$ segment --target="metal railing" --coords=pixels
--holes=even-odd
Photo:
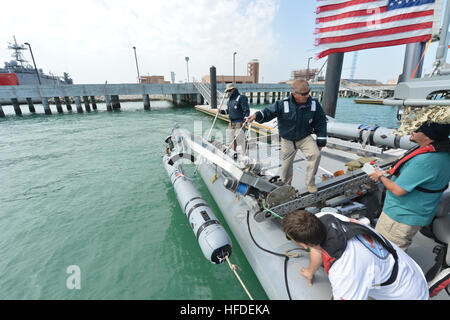
[[[211,105],[211,89],[209,84],[207,83],[203,83],[194,81],[193,83],[195,87],[203,97],[206,102],[210,105]],[[218,106],[220,102],[224,97],[225,93],[221,92],[218,89],[217,91],[217,104]]]

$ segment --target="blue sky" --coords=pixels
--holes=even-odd
[[[136,46],[141,75],[163,75],[169,80],[171,71],[176,72],[176,81],[185,81],[187,77],[185,57],[190,56],[189,66],[190,78],[200,79],[209,72],[210,66],[215,65],[218,74],[232,74],[233,54],[236,50],[236,74],[245,75],[248,61],[255,58],[260,60],[260,81],[277,82],[289,80],[292,70],[306,68],[309,57],[314,57],[317,52],[314,46],[315,15],[316,1],[312,0],[106,0],[59,1],[55,0],[18,0],[2,3],[2,11],[9,13],[2,16],[2,27],[0,31],[0,64],[11,59],[7,46],[14,34],[18,41],[31,43],[38,67],[58,75],[68,71],[76,83],[131,83],[137,80],[133,46]],[[398,77],[402,70],[405,46],[359,51],[355,78],[377,79],[384,82]],[[430,71],[437,45],[433,42],[425,57],[425,72]],[[345,53],[342,78],[349,78],[353,53]],[[325,60],[311,59],[311,68],[319,68]],[[27,51],[24,56],[32,61]]]

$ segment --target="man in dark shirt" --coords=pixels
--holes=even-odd
[[[227,110],[221,110],[220,113],[223,114],[228,114],[230,122],[226,132],[227,132],[227,138],[226,144],[229,145],[233,140],[233,150],[236,152],[237,144],[240,143],[242,150],[242,154],[245,154],[246,150],[245,131],[243,127],[246,119],[249,115],[250,111],[247,98],[244,94],[240,94],[237,88],[235,88],[234,84],[231,83],[226,85],[226,92],[228,93],[229,99],[227,105]]]
[[[248,117],[247,122],[251,122],[255,120],[260,123],[267,122],[276,117],[278,118],[278,128],[281,139],[282,165],[282,171],[281,178],[284,183],[291,184],[293,177],[293,163],[297,150],[300,149],[305,156],[307,160],[306,187],[310,193],[318,192],[315,183],[315,175],[317,172],[321,158],[320,151],[326,144],[327,134],[326,116],[320,104],[317,100],[310,97],[310,89],[307,80],[295,80],[292,84],[292,93],[287,99],[279,100],[272,105]],[[316,134],[317,138],[315,141],[311,136],[312,132]]]

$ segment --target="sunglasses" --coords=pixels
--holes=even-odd
[[[294,93],[299,94],[303,96],[307,96],[310,92],[310,88],[308,91],[303,93],[299,92],[296,92]]]

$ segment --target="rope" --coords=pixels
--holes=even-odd
[[[432,39],[431,37],[427,44],[425,49],[424,52],[423,52],[419,62],[414,71],[412,75],[411,74],[411,79],[413,79],[423,59],[425,54],[428,49],[428,48],[431,43]]]
[[[224,93],[222,97],[222,100],[220,104],[213,122],[211,126],[207,136],[206,139],[208,141],[210,137],[212,130],[216,122],[217,118],[220,113],[223,102],[225,98],[226,94]]]
[[[240,128],[238,132],[235,136],[234,138],[226,148],[224,152],[226,154],[229,149],[234,142],[240,134],[243,129],[245,128],[246,122],[244,122]],[[245,150],[242,151],[245,152]]]
[[[263,197],[262,202],[262,203],[264,210],[268,212],[274,216],[280,219],[282,219],[284,218],[274,212],[270,210],[270,209],[265,206],[265,201]]]
[[[250,300],[254,300],[253,298],[247,289],[245,285],[239,276],[236,270],[237,266],[231,263],[228,256],[229,255],[225,256],[226,259],[230,268],[234,273],[238,279],[244,289],[246,293],[250,299]]]

